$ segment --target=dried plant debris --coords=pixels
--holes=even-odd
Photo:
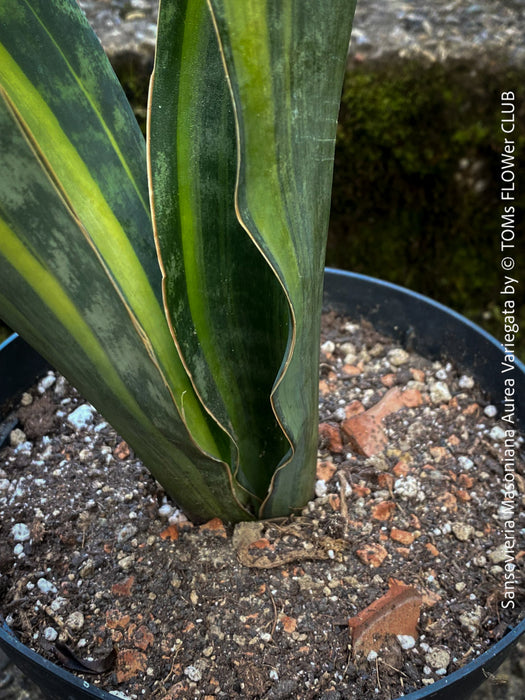
[[[26,394],[0,457],[0,609],[14,633],[28,646],[72,669],[93,684],[130,698],[312,699],[335,698],[386,700],[431,684],[482,653],[523,618],[525,550],[523,437],[513,436],[512,499],[505,487],[509,453],[500,408],[489,403],[471,378],[447,362],[431,362],[404,349],[369,326],[330,315],[324,317],[320,379],[320,440],[315,498],[301,512],[291,518],[231,527],[217,519],[198,527],[184,519],[124,441],[62,377],[51,373]],[[397,625],[403,606],[410,612],[410,625]]]

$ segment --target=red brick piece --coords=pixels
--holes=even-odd
[[[352,640],[352,647],[354,655],[359,654],[368,655],[370,651],[379,651],[383,642],[391,635],[408,635],[417,640],[417,628],[422,600],[421,596],[416,589],[397,581],[391,581],[389,591],[348,621]]]

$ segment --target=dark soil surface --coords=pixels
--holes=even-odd
[[[301,513],[289,519],[235,527],[214,520],[201,527],[190,524],[102,417],[86,407],[86,427],[74,431],[67,418],[86,401],[59,376],[52,374],[22,398],[24,406],[16,409],[19,422],[0,454],[0,611],[17,637],[57,663],[83,670],[86,680],[129,698],[359,699],[388,700],[435,682],[486,650],[523,617],[525,549],[523,507],[525,500],[523,438],[504,434],[510,428],[471,380],[449,364],[429,361],[405,351],[370,328],[330,315],[325,318],[320,381],[320,440],[316,496]],[[420,619],[412,636],[395,616],[396,602],[375,631],[380,640],[364,649],[363,636],[352,636],[347,622],[396,586],[408,586]],[[381,419],[367,442],[351,431],[352,417],[377,415],[379,403]],[[382,442],[383,448],[370,456],[356,453]]]

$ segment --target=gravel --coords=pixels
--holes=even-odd
[[[489,58],[503,54],[510,64],[523,65],[525,61],[524,29],[525,25],[525,0],[482,0],[475,2],[468,0],[437,0],[424,6],[419,0],[389,0],[389,2],[358,2],[349,54],[358,60],[376,59],[393,53],[401,58],[418,57],[428,61],[444,61],[451,58],[463,58],[481,54]],[[133,51],[152,56],[156,34],[156,19],[158,0],[78,0],[109,54]]]

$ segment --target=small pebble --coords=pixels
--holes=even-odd
[[[335,350],[335,344],[331,341],[329,340],[327,341],[321,345],[321,350],[324,354],[328,355],[333,353]]]
[[[202,679],[202,674],[200,670],[194,665],[190,665],[184,669],[184,673],[191,681],[197,682]]]
[[[315,495],[318,497],[322,497],[326,495],[327,493],[327,485],[325,481],[320,479],[316,481],[315,488]]]
[[[448,386],[445,382],[439,381],[433,384],[430,389],[430,397],[433,404],[437,404],[446,403],[452,399]]]
[[[130,523],[128,523],[121,528],[117,535],[117,542],[122,543],[132,538],[137,532],[137,527]]]
[[[26,442],[27,437],[25,433],[19,428],[15,428],[10,432],[9,439],[11,447],[17,447]]]
[[[387,358],[390,364],[396,367],[400,366],[408,362],[409,358],[409,354],[404,350],[400,348],[394,348],[388,352]]]
[[[462,455],[463,456],[459,456],[457,460],[460,467],[465,470],[469,470],[473,468],[474,466],[474,461],[467,457]]]
[[[467,375],[462,375],[459,379],[458,384],[460,388],[465,389],[472,389],[474,386],[474,379],[471,377]]]
[[[497,414],[497,408],[493,405],[487,405],[484,409],[484,414],[488,417],[495,417]]]
[[[171,515],[173,511],[173,507],[168,504],[164,504],[158,508],[158,516],[164,519],[168,519]]]
[[[93,422],[95,410],[90,404],[82,404],[68,415],[67,422],[74,428],[78,430],[85,428]]]
[[[345,409],[341,407],[337,409],[336,410],[333,415],[334,420],[340,422],[344,420],[345,420],[346,416]]]
[[[129,570],[132,566],[136,557],[133,555],[128,555],[130,556],[126,556],[119,560],[118,564],[121,569],[125,571]]]
[[[38,386],[38,390],[41,395],[54,384],[56,380],[56,378],[54,374],[50,372],[39,382]]]
[[[490,430],[489,435],[491,439],[497,442],[500,442],[505,440],[505,430],[498,425],[496,425]]]
[[[28,526],[24,523],[16,523],[11,530],[11,534],[15,542],[22,542],[26,541],[30,539],[30,530]]]
[[[411,476],[403,477],[395,481],[394,486],[394,491],[396,495],[409,499],[418,496],[419,490],[419,483],[415,477]]]
[[[506,545],[502,544],[492,551],[488,553],[488,557],[493,564],[499,564],[507,560],[508,553]]]
[[[33,398],[31,394],[27,392],[24,392],[21,397],[20,402],[21,406],[26,407],[32,404],[33,400]]]
[[[466,629],[471,633],[472,637],[476,637],[478,634],[479,628],[481,624],[481,620],[484,613],[484,609],[478,605],[471,611],[466,612],[459,616],[459,620],[462,626]]]
[[[72,631],[78,632],[83,628],[85,621],[84,614],[80,611],[74,611],[67,617],[66,622],[67,627]]]
[[[42,593],[46,594],[53,593],[57,593],[57,589],[53,583],[44,578],[39,578],[37,582],[37,586]]]
[[[54,628],[50,627],[46,627],[44,631],[44,637],[47,641],[51,642],[55,641],[58,637],[58,633],[57,632]]]
[[[63,375],[59,375],[56,380],[54,391],[55,395],[62,398],[65,394],[67,389],[67,381]]]
[[[457,522],[452,524],[452,531],[456,538],[460,541],[468,541],[474,532],[474,528],[470,525],[461,522]]]
[[[402,649],[407,650],[411,649],[415,647],[415,640],[413,636],[409,635],[397,635],[397,638]]]
[[[449,664],[451,659],[451,654],[447,650],[443,649],[431,649],[425,656],[425,660],[428,665],[433,668],[436,669],[446,668]]]

